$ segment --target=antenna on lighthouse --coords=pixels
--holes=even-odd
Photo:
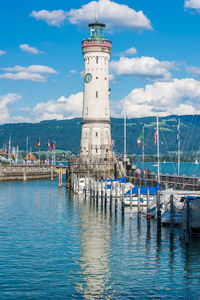
[[[95,11],[95,21],[97,22],[98,17],[97,8],[96,6]]]

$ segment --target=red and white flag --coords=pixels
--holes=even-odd
[[[157,142],[157,129],[154,135],[154,144],[158,143]]]

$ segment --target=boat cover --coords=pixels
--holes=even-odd
[[[121,177],[123,178],[112,179],[108,179],[102,181],[104,182],[117,182],[126,183],[126,177]],[[102,180],[98,181],[101,182],[101,181]]]
[[[138,188],[140,188],[140,194],[145,194],[145,195],[147,194],[147,190],[149,190],[149,194],[152,195],[156,195],[156,193],[159,189],[160,191],[160,185],[158,184],[157,186],[153,187],[142,187],[134,186],[132,189],[132,195],[137,195],[138,193]],[[125,195],[126,196],[130,196],[130,190],[126,192]]]

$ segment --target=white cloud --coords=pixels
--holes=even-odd
[[[1,70],[13,72],[19,72],[36,73],[42,73],[53,74],[57,74],[57,70],[56,72],[53,68],[47,66],[41,65],[32,65],[27,67],[23,67],[18,65],[17,66],[9,68],[1,68]]]
[[[113,83],[116,83],[116,80],[113,74],[109,74],[109,81]]]
[[[128,5],[119,4],[113,1],[107,0],[101,0],[97,1],[92,1],[78,9],[71,9],[67,14],[70,23],[74,24],[78,24],[87,23],[94,20],[96,10],[98,15],[99,20],[106,23],[109,26],[114,27],[112,26],[121,27],[128,27],[132,29],[152,29],[151,24],[149,20],[141,10],[137,12],[133,9],[127,6]]]
[[[185,0],[184,7],[187,8],[192,9],[196,9],[199,13],[200,11],[200,0]]]
[[[84,93],[80,92],[79,93],[70,95],[68,98],[62,96],[55,101],[51,100],[47,102],[41,102],[36,105],[33,110],[33,114],[35,121],[37,121],[55,119],[61,120],[66,119],[70,119],[76,117],[81,117],[82,113],[83,98],[83,94]]]
[[[66,19],[66,13],[62,10],[56,10],[49,12],[51,11],[46,10],[42,10],[37,12],[36,11],[32,11],[32,14],[31,12],[30,16],[35,18],[36,20],[40,20],[45,21],[48,25],[53,26],[59,27],[63,24],[65,19]]]
[[[132,47],[124,51],[119,53],[118,55],[123,56],[127,56],[137,54],[137,51],[135,47]]]
[[[9,93],[9,94],[1,96],[0,97],[0,122],[1,124],[5,123],[9,123],[11,120],[10,111],[9,113],[8,105],[21,99],[21,96],[17,94]]]
[[[42,65],[33,65],[26,67],[18,66],[18,65],[14,67],[4,68],[2,68],[0,69],[7,72],[3,74],[0,74],[0,79],[22,80],[25,80],[39,82],[45,82],[47,78],[46,75],[47,74],[57,74],[57,71],[50,67]]]
[[[8,73],[0,74],[0,79],[4,79],[17,80],[34,81],[35,82],[44,82],[46,81],[46,77],[41,75],[42,74],[36,73],[20,72],[16,73]]]
[[[144,14],[142,11],[136,11],[128,6],[123,4],[119,4],[113,1],[107,0],[100,0],[98,1],[92,1],[88,3],[83,5],[78,9],[72,9],[68,12],[61,10],[56,10],[52,11],[42,10],[37,12],[33,10],[30,15],[38,20],[42,20],[46,22],[49,26],[55,26],[60,27],[66,19],[72,24],[86,24],[90,22],[94,21],[96,10],[98,15],[98,19],[103,22],[110,27],[127,27],[131,29],[137,30],[152,29],[150,21]]]
[[[70,73],[74,75],[75,74],[77,74],[77,71],[75,70],[70,70]]]
[[[199,75],[200,75],[200,68],[193,66],[186,66],[186,71],[194,76]]]
[[[156,59],[153,57],[147,57],[141,56],[143,57],[130,58],[126,57],[122,57],[117,61],[113,60],[112,62],[111,60],[110,67],[111,71],[112,71],[118,75],[133,75],[137,76],[142,77],[147,80],[153,81],[158,80],[167,80],[171,79],[171,74],[168,69],[170,69],[175,68],[175,64],[172,62],[164,61],[160,61]]]
[[[117,103],[112,103],[112,110],[114,116],[123,116],[125,112],[129,117],[136,117],[153,116],[157,114],[164,116],[174,114],[182,115],[193,114],[200,114],[200,81],[197,81],[191,78],[186,78],[184,79],[174,79],[170,82],[156,82],[150,85],[146,85],[145,88],[141,88],[133,89],[130,94],[123,99]]]
[[[4,51],[0,49],[0,56],[4,55],[5,53],[6,55],[6,51]]]
[[[22,51],[28,52],[28,53],[37,55],[38,54],[43,53],[41,52],[37,49],[34,47],[32,47],[27,44],[20,44],[19,47]]]

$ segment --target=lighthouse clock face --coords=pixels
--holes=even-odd
[[[88,83],[92,80],[92,75],[89,73],[88,72],[85,76],[85,82]]]

